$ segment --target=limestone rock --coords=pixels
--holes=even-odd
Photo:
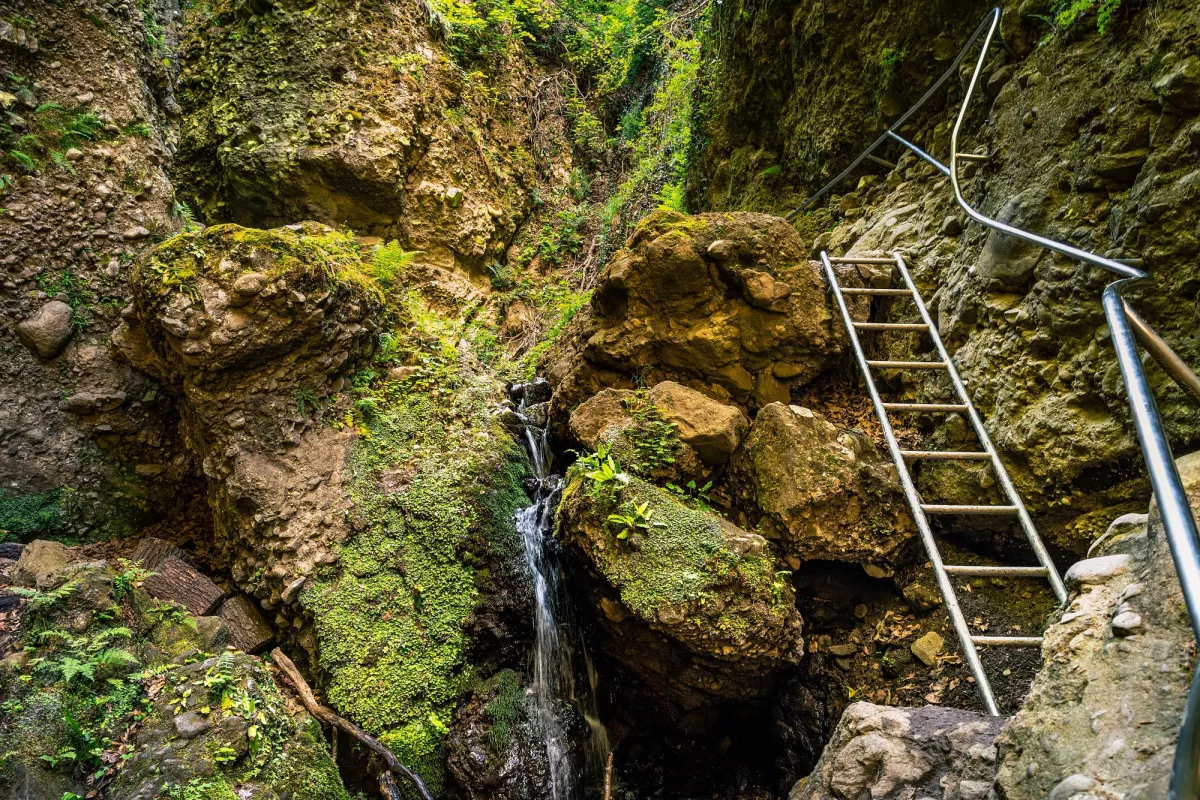
[[[841,346],[818,267],[806,259],[804,244],[784,220],[760,214],[731,213],[688,216],[660,211],[645,219],[602,273],[588,308],[578,314],[548,359],[547,374],[556,389],[553,408],[557,424],[565,426],[568,412],[605,387],[633,388],[634,376],[643,375],[655,383],[669,380],[694,388],[713,398],[749,409],[760,408],[777,399],[786,399],[789,388],[807,383],[839,355]],[[725,244],[711,251],[713,243],[724,240]]]
[[[677,426],[676,431],[681,441],[692,448],[707,465],[723,465],[732,455],[749,428],[749,424],[745,416],[738,408],[715,401],[698,392],[671,381],[664,381],[653,387],[649,394],[650,401],[663,412],[666,419]]]
[[[848,706],[812,774],[792,789],[789,800],[846,800],[867,797],[877,800],[897,800],[920,797],[953,797],[965,800],[986,800],[996,757],[993,741],[1006,720],[965,711],[929,706],[922,708],[896,708],[859,702]]]
[[[17,333],[22,342],[42,359],[52,359],[60,353],[73,334],[72,309],[68,304],[58,300],[52,300],[44,305],[31,317],[17,324]]]
[[[46,540],[36,540],[24,546],[13,572],[13,581],[15,585],[34,587],[41,589],[46,588],[52,576],[70,563],[70,554],[67,548],[60,543]]]
[[[870,440],[860,434],[840,429],[811,411],[800,407],[771,404],[759,412],[744,445],[730,464],[730,480],[736,494],[744,500],[751,525],[779,544],[784,552],[804,560],[816,559],[884,563],[915,533],[895,472]]]
[[[913,654],[927,666],[933,666],[942,650],[944,645],[944,638],[935,631],[929,631],[914,642],[910,648]]]
[[[1096,796],[1166,797],[1175,742],[1193,667],[1187,654],[1194,640],[1187,617],[1180,604],[1180,590],[1156,506],[1152,506],[1147,525],[1131,533],[1128,517],[1121,517],[1093,551],[1096,556],[1073,566],[1069,603],[1059,621],[1046,629],[1043,647],[1044,663],[1024,703],[998,741],[1000,760],[996,786],[1010,800],[1073,796],[1086,790]],[[1200,453],[1177,460],[1194,512],[1200,511]]]

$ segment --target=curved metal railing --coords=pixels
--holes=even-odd
[[[950,180],[957,204],[974,220],[994,230],[1121,276],[1103,290],[1103,305],[1137,435],[1183,594],[1193,632],[1200,642],[1200,537],[1138,349],[1139,340],[1181,387],[1194,396],[1200,397],[1200,379],[1136,313],[1122,296],[1122,290],[1149,277],[1147,273],[1131,264],[1104,257],[1007,224],[975,209],[963,195],[957,168],[962,160],[978,161],[981,157],[959,152],[959,138],[1000,21],[1001,8],[994,8],[971,37],[949,71],[925,95],[851,165],[789,216],[790,220],[837,185],[888,139],[897,141],[942,172]],[[986,28],[986,34],[950,138],[950,163],[948,167],[895,133],[957,69]],[[1195,800],[1200,794],[1200,670],[1195,671],[1184,713],[1173,764],[1169,800]]]

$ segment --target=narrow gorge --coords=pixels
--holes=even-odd
[[[0,795],[25,800],[1146,800],[1199,796],[1192,686],[1200,605],[1200,379],[1200,7],[1182,0],[852,0],[0,0]]]

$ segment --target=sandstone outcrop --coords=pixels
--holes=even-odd
[[[790,387],[803,385],[838,359],[840,345],[818,267],[807,260],[804,243],[783,220],[762,215],[704,214],[693,217],[659,211],[645,220],[601,275],[590,304],[574,320],[547,366],[547,378],[555,385],[554,416],[561,427],[570,411],[605,387],[633,388],[635,378],[652,384],[669,379],[750,411],[776,401],[787,402]]]

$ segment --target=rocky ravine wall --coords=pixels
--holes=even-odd
[[[1005,4],[1002,47],[992,56],[964,146],[994,154],[985,166],[967,169],[966,193],[985,212],[1097,252],[1143,260],[1155,281],[1129,293],[1135,307],[1191,364],[1200,361],[1195,329],[1197,230],[1196,179],[1200,15],[1189,2],[1162,2],[1149,9],[1123,8],[1103,37],[1089,15],[1038,48],[1045,25],[1033,17],[1046,3]],[[1136,510],[1147,490],[1100,304],[1105,275],[965,223],[943,179],[910,155],[892,151],[901,166],[884,177],[876,167],[846,181],[827,206],[801,218],[797,225],[815,239],[813,251],[848,252],[903,251],[1024,497],[1055,544],[1079,552],[1119,513]],[[805,10],[778,3],[749,14],[749,21],[725,24],[715,52],[751,53],[722,62],[708,124],[710,144],[696,167],[698,203],[727,202],[782,211],[840,167],[887,119],[891,104],[880,99],[872,113],[871,93],[881,84],[840,81],[825,92],[809,92],[804,77],[818,65],[837,74],[879,69],[875,59],[898,53],[898,75],[917,68],[930,82],[983,11],[960,12],[968,27],[947,39],[917,24],[862,28],[853,48],[843,38],[810,33],[817,21],[835,31],[849,12]],[[757,185],[745,168],[737,117],[750,109],[767,108],[771,92],[782,92],[779,115],[765,111],[765,140],[755,158],[783,167],[769,192],[723,190]],[[1200,411],[1153,366],[1150,373],[1177,452],[1192,448],[1200,435]],[[952,84],[947,97],[937,98],[910,133],[918,144],[947,161],[949,124],[961,98],[961,88]],[[923,486],[952,498],[977,497],[991,488],[972,472],[944,466],[923,473]],[[922,421],[935,440],[953,444],[964,436],[962,419]],[[920,343],[908,335],[874,341],[877,353],[910,355]],[[900,375],[890,382],[908,397],[933,397],[932,388]],[[768,60],[786,75],[760,90],[750,74]],[[882,319],[910,319],[916,313],[895,303],[875,309]],[[907,4],[882,13],[928,18],[921,8]],[[915,96],[921,80],[903,82]],[[824,126],[843,106],[850,113]],[[825,166],[813,169],[815,153]]]
[[[133,1],[113,3],[6,5],[24,35],[0,42],[0,117],[5,123],[0,170],[5,186],[0,202],[0,258],[5,331],[0,344],[0,481],[0,527],[61,533],[126,532],[151,508],[169,509],[181,478],[190,470],[189,458],[172,443],[171,401],[145,379],[114,358],[108,339],[131,295],[126,279],[133,257],[152,242],[179,229],[167,170],[172,149],[170,129],[180,110],[172,95],[172,69],[161,63],[179,22],[178,4],[140,5]],[[31,160],[35,172],[17,160],[14,150]],[[173,489],[156,493],[154,480]]]

